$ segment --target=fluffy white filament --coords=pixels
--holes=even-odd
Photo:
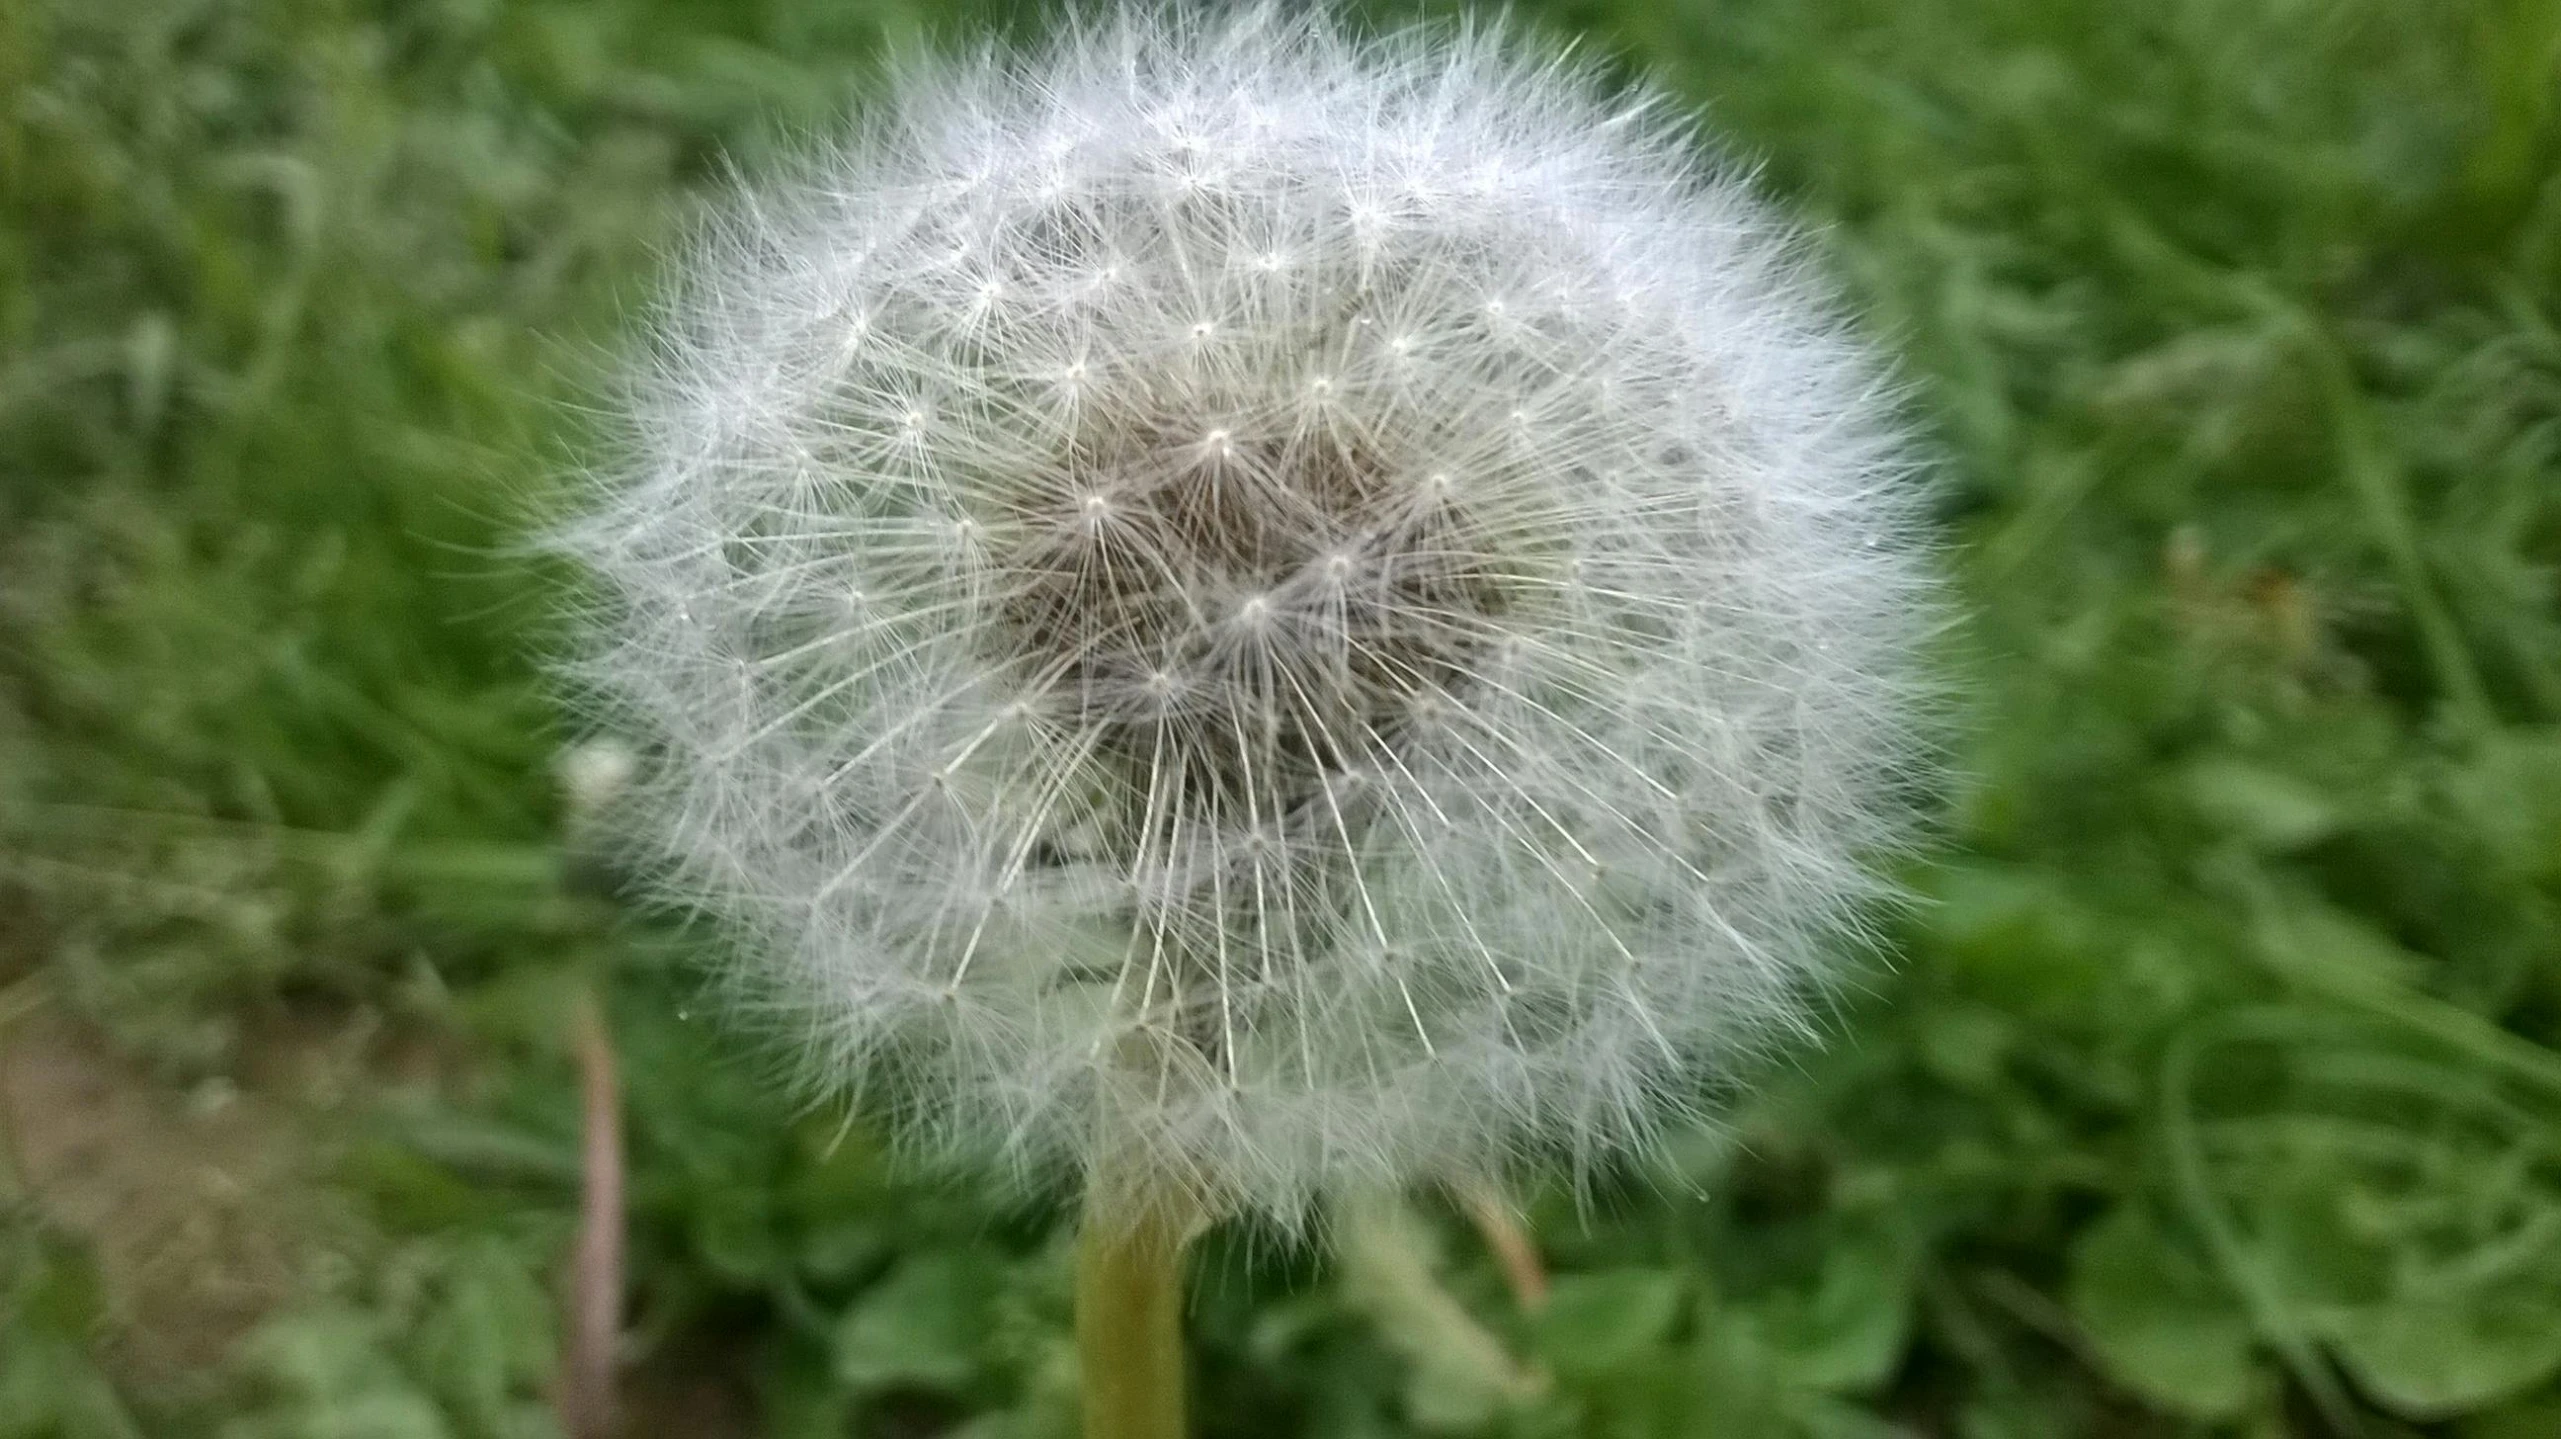
[[[1874,366],[1845,338],[1770,217],[1673,122],[1494,35],[1349,39],[1331,23],[1256,11],[1232,20],[1116,19],[1025,57],[908,64],[876,111],[793,182],[739,195],[690,255],[632,408],[631,452],[565,542],[601,579],[581,675],[651,750],[642,808],[674,892],[739,932],[748,992],[801,1024],[815,1075],[893,1098],[913,1135],[1074,1168],[1106,1125],[1218,1200],[1289,1218],[1326,1191],[1564,1151],[1583,1160],[1637,1143],[1744,1049],[1791,1027],[1904,811],[1913,664],[1930,597],[1909,540],[1912,485]]]

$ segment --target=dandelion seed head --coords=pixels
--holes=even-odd
[[[576,676],[650,758],[629,800],[670,894],[736,932],[741,994],[792,1025],[818,1083],[870,1086],[913,1138],[1004,1154],[1031,1172],[1079,1169],[1103,1120],[1220,1202],[1291,1220],[1332,1190],[1637,1147],[1742,1057],[1795,1031],[1906,823],[1916,762],[1914,653],[1933,608],[1913,539],[1914,482],[1878,369],[1846,335],[1785,231],[1681,129],[1609,104],[1592,80],[1499,33],[1352,38],[1331,21],[1258,8],[1234,17],[1094,22],[1032,56],[909,63],[878,108],[791,180],[737,195],[688,254],[632,390],[627,451],[561,541],[598,579]]]

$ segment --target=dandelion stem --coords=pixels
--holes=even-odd
[[[1079,1246],[1076,1309],[1085,1439],[1182,1439],[1185,1429],[1185,1365],[1181,1327],[1183,1308],[1183,1253],[1193,1230],[1190,1215],[1167,1201],[1141,1205],[1135,1219],[1106,1196],[1127,1195],[1127,1187],[1099,1185],[1089,1208]]]
[[[619,1084],[614,1046],[596,994],[583,996],[577,1014],[577,1041],[585,1120],[582,1166],[581,1214],[574,1256],[568,1341],[558,1407],[563,1431],[574,1439],[604,1439],[616,1432],[615,1357],[620,1337],[623,1273],[625,1167],[622,1147]]]

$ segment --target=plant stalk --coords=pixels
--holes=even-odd
[[[571,1439],[608,1439],[617,1432],[615,1367],[622,1326],[625,1225],[625,1174],[616,1055],[598,996],[591,990],[579,1004],[577,1050],[581,1072],[584,1120],[581,1209],[572,1269],[569,1318],[558,1400],[561,1429]]]
[[[1188,1213],[1161,1202],[1140,1205],[1135,1212],[1104,1212],[1105,1203],[1089,1202],[1079,1246],[1075,1311],[1081,1378],[1085,1439],[1182,1439],[1185,1434],[1185,1359],[1182,1336],[1184,1302],[1183,1253],[1193,1230]],[[1098,1197],[1114,1192],[1106,1187],[1095,1190]]]

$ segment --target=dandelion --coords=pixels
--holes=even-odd
[[[1201,1215],[1245,1211],[1293,1224],[1326,1195],[1559,1157],[1581,1166],[1637,1146],[1740,1057],[1793,1031],[1907,812],[1914,654],[1931,608],[1912,540],[1913,488],[1885,389],[1770,216],[1649,93],[1617,94],[1497,33],[1352,39],[1330,21],[1259,8],[1234,18],[1128,17],[1084,26],[1034,56],[909,64],[854,132],[789,181],[740,194],[693,248],[633,396],[628,452],[564,542],[600,580],[580,676],[649,753],[638,804],[669,890],[739,936],[742,991],[797,1026],[812,1075],[886,1105],[907,1137],[1085,1178],[1090,1222],[1170,1249]]]

